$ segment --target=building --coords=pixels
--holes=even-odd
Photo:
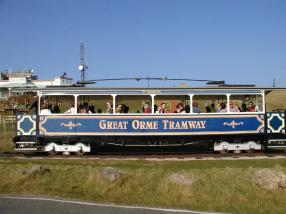
[[[68,77],[67,76],[65,72],[62,76],[58,76],[51,80],[39,80],[37,75],[34,74],[33,70],[22,70],[20,71],[11,72],[9,71],[3,71],[1,72],[0,83],[0,99],[7,99],[8,97],[13,95],[13,94],[12,90],[16,88],[38,88],[55,87],[53,86],[59,87],[63,86],[67,87],[73,85],[73,79]]]

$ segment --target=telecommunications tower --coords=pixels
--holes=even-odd
[[[88,69],[88,67],[85,63],[85,45],[82,41],[80,44],[80,61],[79,70],[81,73],[81,79],[82,87],[85,87],[84,81],[85,82],[86,69]]]

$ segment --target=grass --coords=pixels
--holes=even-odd
[[[28,160],[0,159],[0,194],[33,195],[42,195],[95,201],[100,202],[111,202],[119,204],[139,205],[161,207],[190,209],[208,211],[239,213],[286,213],[286,190],[271,191],[262,189],[255,185],[252,180],[252,176],[259,168],[278,168],[282,170],[286,173],[286,160],[228,160],[175,162],[127,161],[108,161],[80,160]],[[119,170],[123,173],[123,177],[119,180],[113,183],[109,183],[102,180],[99,174],[98,168],[110,166]],[[178,172],[191,177],[194,181],[193,186],[187,186],[171,183],[166,179],[170,174]],[[21,171],[37,164],[41,164],[51,169],[51,173],[26,178]]]
[[[275,109],[282,109],[286,110],[286,101],[285,103],[286,97],[286,91],[284,90],[276,90],[278,91],[273,91],[266,95],[266,107],[267,111],[271,111]]]
[[[10,123],[6,125],[6,129],[4,133],[4,128],[2,124],[0,124],[0,152],[11,151],[14,149],[14,145],[12,141],[12,139],[15,133],[15,130],[13,126]]]
[[[286,190],[271,191],[262,189],[255,185],[252,180],[252,176],[259,168],[278,168],[286,173],[286,160],[230,160],[175,162],[127,161],[104,161],[82,160],[21,160],[0,158],[0,194],[53,196],[102,202],[110,202],[120,204],[151,206],[159,207],[191,209],[196,210],[235,213],[286,213]],[[110,166],[123,172],[123,178],[113,183],[107,183],[99,177],[98,168]],[[2,132],[4,127],[0,125],[0,151],[11,151],[14,147],[12,140],[14,130],[9,123],[6,128],[6,133]],[[170,174],[178,172],[191,177],[194,181],[193,186],[187,186],[171,183],[166,179]],[[22,171],[37,164],[41,164],[51,169],[51,173],[29,177],[24,176]],[[276,92],[274,98],[268,99],[268,109],[285,108],[285,102],[280,93]]]

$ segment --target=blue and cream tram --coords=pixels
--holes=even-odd
[[[285,112],[266,112],[265,97],[265,90],[257,88],[238,88],[218,87],[216,88],[79,88],[52,88],[37,91],[37,109],[34,114],[18,114],[15,141],[17,150],[42,150],[53,154],[58,152],[67,153],[73,152],[80,154],[91,152],[98,145],[110,144],[122,146],[133,146],[137,145],[146,146],[174,146],[191,144],[195,142],[207,141],[214,151],[222,152],[235,151],[245,151],[249,152],[269,148],[285,148],[286,137],[285,132]]]

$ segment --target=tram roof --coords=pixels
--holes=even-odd
[[[168,88],[160,87],[145,88],[135,87],[101,87],[91,88],[85,87],[87,88],[77,87],[53,87],[41,89],[29,88],[20,88],[12,90],[15,92],[25,92],[32,91],[41,93],[42,95],[55,94],[73,95],[75,94],[79,95],[84,94],[96,95],[97,94],[124,94],[129,95],[127,94],[134,95],[154,94],[167,95],[175,95],[198,94],[227,94],[225,93],[234,94],[256,94],[260,93],[264,91],[267,93],[273,90],[286,90],[286,88],[282,88],[256,87],[224,87],[219,86],[215,87],[188,87],[184,88],[180,87],[172,87]]]

